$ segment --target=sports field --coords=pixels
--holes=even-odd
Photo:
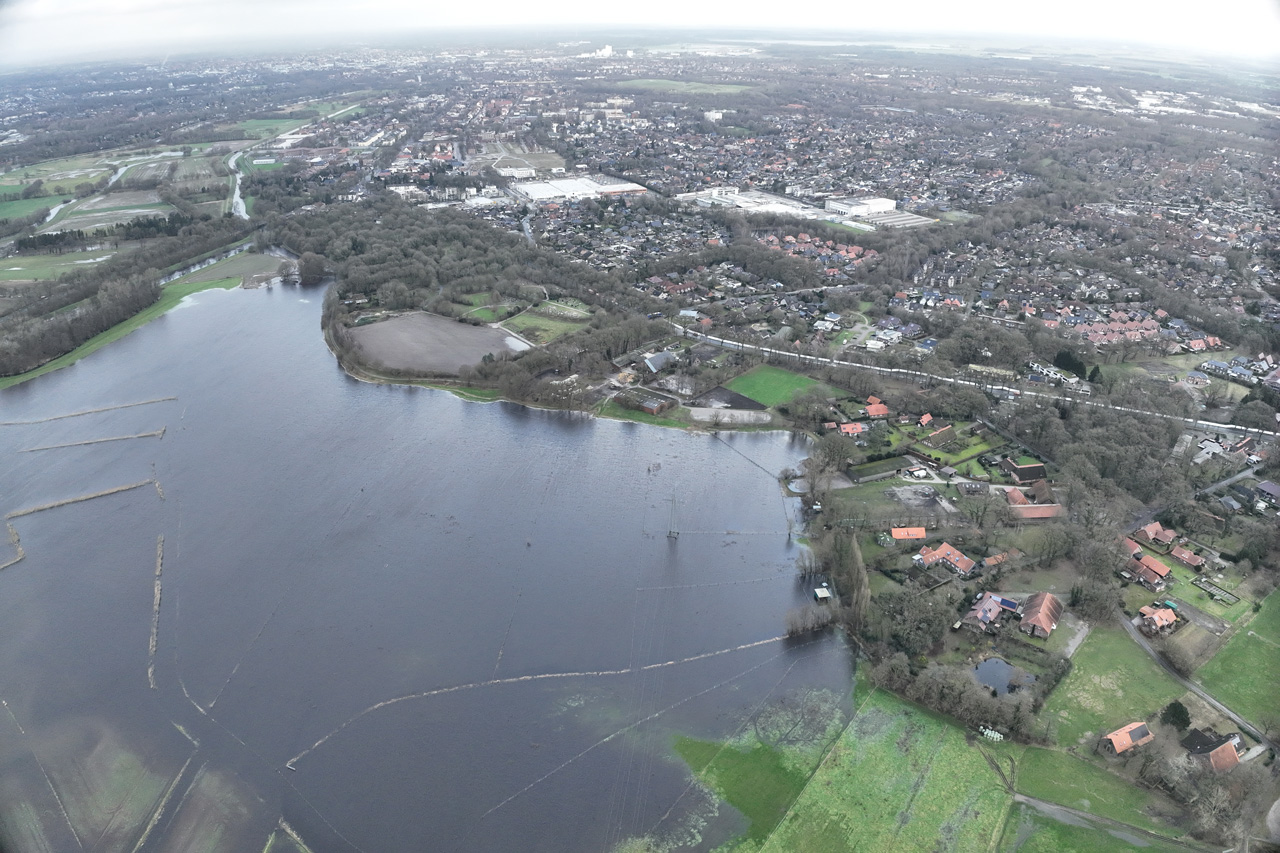
[[[724,384],[726,388],[771,407],[788,402],[798,394],[809,389],[826,387],[816,380],[787,370],[769,365],[760,365]]]

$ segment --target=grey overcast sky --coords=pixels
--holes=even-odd
[[[612,26],[761,28],[781,34],[789,30],[826,31],[831,37],[889,32],[936,37],[981,35],[1150,44],[1195,54],[1274,60],[1280,71],[1280,0],[1040,0],[917,0],[872,4],[835,0],[813,0],[797,6],[764,2],[689,2],[685,0],[646,0],[632,3],[568,0],[538,3],[491,0],[481,3],[434,3],[423,0],[163,0],[0,0],[0,63],[9,68],[94,59],[111,55],[149,60],[194,49],[238,48],[250,40],[254,47],[276,43],[282,49],[319,39],[376,39],[381,34],[402,37],[415,31],[474,29],[492,26],[583,29]]]

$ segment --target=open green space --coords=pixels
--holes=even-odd
[[[812,378],[770,365],[760,365],[727,382],[725,386],[735,392],[750,398],[766,406],[772,407],[789,401],[799,393],[814,388],[826,388],[822,384]]]
[[[550,316],[536,309],[531,309],[502,322],[503,327],[515,332],[535,344],[544,344],[557,338],[583,328],[586,323],[555,316]]]
[[[52,280],[73,270],[90,266],[115,254],[116,249],[81,252],[68,252],[60,254],[42,254],[21,255],[0,259],[0,281]]]
[[[176,282],[166,286],[157,302],[130,318],[90,339],[79,347],[31,371],[14,376],[0,378],[0,388],[5,388],[70,365],[103,347],[125,336],[176,306],[185,297],[207,289],[231,289],[240,285],[241,279],[237,277],[211,281],[200,281]]]
[[[1096,765],[1064,752],[1029,746],[1018,763],[1015,788],[1022,794],[1087,812],[1173,837],[1181,836],[1182,832],[1161,822],[1152,815],[1153,811],[1175,812],[1177,807],[1151,792]]]
[[[641,411],[627,408],[609,400],[596,410],[596,414],[602,417],[618,420],[627,420],[659,426],[682,428],[689,426],[688,422],[676,416],[684,410],[677,408],[660,415],[654,415]]]
[[[1056,741],[1063,746],[1091,749],[1101,736],[1131,722],[1142,720],[1153,721],[1164,706],[1184,692],[1128,635],[1121,627],[1109,625],[1096,625],[1073,657],[1073,669],[1048,698],[1041,713],[1041,719],[1056,729]]]
[[[864,702],[775,831],[759,849],[776,853],[842,851],[989,850],[1002,830],[1012,797],[978,748],[967,743],[964,731],[939,717],[890,694],[875,690]],[[1003,753],[999,747],[983,746],[998,758]]]
[[[1121,853],[1127,851],[1139,851],[1145,853],[1184,853],[1186,848],[1179,845],[1163,844],[1148,837],[1143,837],[1140,844],[1131,843],[1102,828],[1084,825],[1079,822],[1065,823],[1041,813],[1029,805],[1017,803],[1010,812],[996,850],[1000,853]]]
[[[1233,710],[1258,725],[1268,716],[1277,717],[1277,675],[1280,671],[1280,596],[1273,592],[1262,604],[1261,608],[1251,620],[1238,624],[1235,633],[1221,650],[1197,671],[1197,677],[1207,690]]]
[[[51,208],[62,202],[62,197],[39,197],[28,199],[20,199],[12,201],[0,202],[0,219],[11,219],[27,217],[44,208]]]
[[[753,87],[747,85],[674,80],[653,78],[642,78],[615,82],[615,87],[624,90],[634,90],[668,92],[687,94],[733,94],[746,91]]]

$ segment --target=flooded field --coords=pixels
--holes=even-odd
[[[786,612],[808,600],[794,573],[797,501],[783,496],[775,472],[797,465],[807,449],[787,434],[698,435],[501,404],[469,404],[441,391],[357,383],[337,367],[319,335],[320,291],[209,291],[72,367],[0,392],[0,514],[10,516],[0,575],[0,847],[28,850],[374,850],[431,849],[601,851],[641,838],[676,849],[709,850],[742,831],[747,819],[706,791],[674,749],[678,737],[723,741],[783,702],[818,691],[847,703],[852,662],[838,636],[784,640]]]

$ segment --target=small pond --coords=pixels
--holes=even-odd
[[[998,657],[992,657],[986,659],[973,668],[974,675],[978,682],[993,689],[998,695],[1004,695],[1036,681],[1036,677]]]

